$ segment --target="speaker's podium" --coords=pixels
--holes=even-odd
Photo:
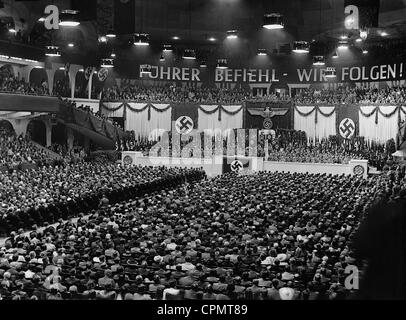
[[[368,176],[368,160],[351,160],[349,164],[351,172],[352,175],[356,176],[360,176],[364,178],[367,178]]]

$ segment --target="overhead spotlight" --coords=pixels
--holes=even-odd
[[[44,17],[40,17],[38,20],[38,22],[44,22],[45,20],[45,18]]]
[[[292,51],[295,53],[309,53],[310,47],[308,42],[304,41],[295,41],[294,44],[294,49]]]
[[[173,50],[173,46],[169,44],[167,44],[163,46],[163,51],[166,52],[172,52]]]
[[[368,31],[366,29],[364,30],[360,30],[360,38],[365,41],[367,39],[368,35]]]
[[[325,60],[324,56],[320,55],[318,56],[314,56],[313,59],[313,65],[316,66],[324,66],[325,64]]]
[[[112,68],[114,67],[114,63],[113,59],[102,59],[101,62],[101,67],[104,68]]]
[[[368,50],[367,49],[363,49],[362,52],[364,55],[367,54],[368,54]]]
[[[200,68],[206,68],[207,67],[207,63],[205,61],[201,61],[200,64]]]
[[[228,64],[226,59],[218,59],[217,62],[217,64],[216,68],[219,69],[223,69],[223,70],[228,68]]]
[[[140,65],[140,74],[143,75],[150,75],[152,72],[152,66],[148,64],[142,64],[144,65]]]
[[[110,56],[112,58],[116,58],[116,53],[113,51]]]
[[[99,42],[102,43],[107,43],[108,40],[106,36],[100,36],[98,39]]]
[[[59,67],[58,69],[62,71],[66,70],[65,69],[65,67]]]
[[[380,31],[379,34],[383,37],[389,36],[388,35],[388,33],[384,31]]]
[[[144,33],[138,34],[140,33],[135,33],[133,41],[134,45],[139,46],[149,46],[149,34]]]
[[[212,37],[207,38],[207,40],[211,42],[217,41],[216,40],[216,38]]]
[[[267,54],[267,53],[266,49],[258,49],[257,54],[259,56],[266,56]]]
[[[236,39],[238,38],[237,31],[238,30],[230,30],[228,31],[227,32],[227,39]]]
[[[333,59],[337,59],[339,57],[337,53],[338,52],[334,52],[334,54],[332,56]]]
[[[361,38],[357,38],[355,41],[358,43],[362,42],[364,40]]]
[[[115,34],[114,30],[110,29],[112,30],[110,30],[106,33],[106,37],[109,38],[116,38],[116,32]]]
[[[180,37],[178,36],[173,36],[172,39],[175,40],[180,40]]]
[[[196,59],[196,55],[195,50],[191,49],[186,49],[184,50],[183,59],[190,60],[194,60]]]
[[[79,16],[79,11],[73,10],[63,10],[60,14],[59,20],[59,24],[60,26],[73,27],[80,25]]]
[[[68,47],[72,48],[75,47],[74,43],[68,43]]]
[[[84,72],[84,69],[82,68],[77,71],[79,72]]]
[[[61,55],[61,53],[58,46],[46,46],[45,55],[51,57],[60,57]]]
[[[264,20],[263,27],[270,30],[283,29],[284,27],[283,15],[282,15],[278,13],[272,13],[270,14],[265,14],[264,16]]]
[[[325,77],[328,78],[335,78],[336,76],[336,68],[334,67],[327,67],[325,73]]]
[[[161,54],[159,61],[161,62],[165,62],[165,58],[163,54]]]
[[[340,41],[339,40],[338,49],[348,49],[348,41],[344,40]]]
[[[344,40],[348,39],[348,36],[344,34],[340,36],[341,40]]]

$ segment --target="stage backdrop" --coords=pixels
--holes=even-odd
[[[336,134],[341,140],[350,139],[360,136],[370,141],[384,143],[391,139],[395,139],[399,127],[399,123],[405,119],[406,107],[402,106],[384,105],[377,106],[345,105],[339,105],[335,106],[296,106],[294,116],[294,129],[297,130],[305,131],[309,139],[316,141]]]

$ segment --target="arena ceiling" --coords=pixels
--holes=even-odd
[[[83,23],[74,31],[61,30],[56,37],[58,43],[76,42],[76,45],[71,54],[79,54],[97,52],[98,36],[112,26],[120,36],[117,40],[116,46],[126,46],[134,32],[146,32],[150,34],[152,43],[161,45],[170,42],[180,46],[186,45],[209,48],[219,46],[225,37],[225,31],[232,29],[238,30],[240,37],[246,40],[249,45],[258,48],[266,48],[271,51],[290,44],[296,40],[314,40],[327,41],[333,39],[338,39],[343,29],[344,7],[347,0],[298,0],[280,1],[258,0],[115,0],[36,0],[32,1],[2,0],[0,7],[0,18],[12,17],[17,27],[23,29],[32,34],[33,30],[41,32],[37,20],[42,16],[45,6],[52,3],[63,9],[78,9],[81,13]],[[370,39],[381,40],[378,33],[383,27],[389,34],[388,39],[404,39],[406,35],[406,0],[374,0],[379,6],[379,28],[371,28]],[[285,30],[270,37],[262,28],[263,13],[278,12],[285,16]],[[45,32],[38,36],[38,46],[43,46],[51,37]],[[175,35],[180,40],[172,40]],[[120,6],[126,10],[119,10]]]

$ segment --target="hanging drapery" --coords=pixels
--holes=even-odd
[[[120,118],[124,116],[124,110],[126,106],[126,102],[122,103],[101,102],[100,105],[101,114],[109,118],[115,117]]]
[[[406,119],[406,106],[401,106],[399,109],[399,122],[405,121]]]
[[[225,131],[228,129],[238,129],[242,128],[243,124],[243,108],[241,105],[235,106],[228,106],[206,105],[200,105],[198,111],[198,130],[203,131],[208,129],[213,131],[217,129],[218,130]]]
[[[299,107],[295,107],[294,120],[294,129],[298,131],[304,131],[309,139],[315,140],[316,132],[316,107],[312,106],[301,106]]]
[[[399,118],[399,106],[360,106],[359,109],[360,127],[360,131],[359,135],[363,137],[368,140],[384,143],[389,140],[395,138],[398,130]]]
[[[336,119],[335,112],[336,108],[333,106],[331,107],[318,107],[316,112],[318,120],[317,121],[315,132],[316,139],[320,139],[327,138],[330,136],[335,136],[336,134]]]
[[[155,139],[162,131],[170,131],[171,127],[171,108],[169,104],[147,104],[131,103],[127,105],[126,116],[126,130],[134,131],[137,137]]]

